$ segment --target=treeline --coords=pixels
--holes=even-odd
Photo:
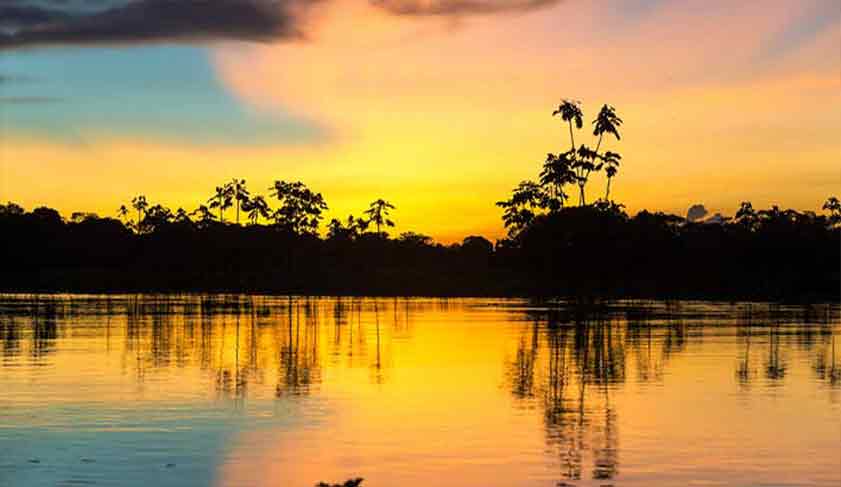
[[[495,244],[482,237],[467,237],[462,243],[444,246],[420,234],[408,232],[393,238],[381,231],[361,231],[358,226],[329,229],[325,237],[309,232],[300,233],[271,224],[202,223],[191,220],[168,219],[138,232],[132,223],[85,213],[65,219],[55,210],[41,207],[28,212],[14,204],[0,205],[0,231],[4,237],[0,288],[9,291],[239,291],[320,294],[433,295],[555,295],[807,299],[838,299],[841,206],[833,197],[828,203],[829,215],[774,208],[756,211],[745,203],[735,218],[715,223],[692,223],[679,216],[644,211],[629,217],[620,206],[598,204],[565,208],[535,216],[528,226]]]
[[[28,211],[13,202],[0,206],[4,272],[0,276],[0,289],[12,291],[216,291],[318,294],[415,295],[528,295],[532,296],[752,298],[794,300],[838,300],[841,283],[841,203],[833,196],[824,205],[825,214],[772,207],[758,211],[745,202],[733,218],[717,218],[702,222],[673,215],[643,211],[631,217],[609,195],[623,157],[615,150],[605,150],[609,137],[619,141],[622,122],[613,107],[604,104],[593,122],[593,145],[575,144],[582,139],[583,113],[579,103],[566,100],[554,111],[569,132],[570,150],[548,154],[536,181],[522,181],[508,199],[498,202],[509,236],[494,243],[475,235],[458,244],[442,246],[423,234],[408,232],[392,237],[385,231],[394,225],[392,203],[378,198],[360,215],[330,221],[324,234],[320,233],[327,204],[323,196],[300,182],[275,181],[267,196],[252,194],[242,178],[218,186],[195,210],[170,209],[139,195],[118,209],[114,218],[76,212],[67,219],[46,206]],[[591,175],[602,170],[608,178],[603,197],[588,204],[586,194]],[[568,186],[578,193],[578,206],[568,206]]]

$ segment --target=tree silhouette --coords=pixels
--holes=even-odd
[[[560,115],[562,120],[568,123],[569,127],[569,132],[571,144],[571,150],[575,151],[575,143],[573,131],[573,123],[577,129],[581,129],[583,126],[583,115],[579,101],[564,99],[557,109],[552,112],[552,116]]]
[[[509,238],[514,238],[523,230],[531,224],[537,214],[550,207],[552,198],[546,193],[540,185],[532,181],[522,181],[512,192],[511,198],[507,200],[497,202],[496,205],[504,209],[503,217],[504,225],[508,229]]]
[[[144,195],[138,195],[132,199],[131,203],[133,208],[137,211],[138,216],[137,218],[136,229],[137,233],[141,233],[141,222],[143,218],[142,214],[147,209],[149,205],[147,200]]]
[[[128,208],[124,204],[119,207],[117,211],[118,217],[119,219],[124,220],[126,219],[129,212]]]
[[[333,218],[328,225],[328,239],[340,239],[353,240],[356,238],[368,228],[369,222],[361,218],[356,218],[352,215],[349,215],[347,219],[347,223],[343,224],[340,220]]]
[[[172,221],[174,217],[171,210],[159,204],[152,205],[154,206],[149,207],[142,222],[142,227],[152,232],[156,231],[165,226]]]
[[[250,194],[246,186],[246,181],[243,179],[238,179],[234,178],[227,186],[229,189],[236,206],[236,223],[240,224],[240,208],[248,203],[250,198]]]
[[[218,208],[219,214],[219,219],[221,223],[224,223],[224,210],[232,206],[233,191],[230,185],[224,185],[222,186],[216,186],[214,195],[208,200],[209,207],[212,209]]]
[[[178,223],[192,223],[189,213],[180,206],[176,211],[173,220]]]
[[[256,225],[261,217],[265,219],[269,219],[271,215],[271,210],[264,197],[260,195],[258,195],[243,202],[243,210],[247,212],[250,221],[252,225]]]
[[[272,196],[277,198],[281,205],[274,213],[273,217],[277,226],[296,234],[316,234],[322,216],[322,212],[328,208],[322,195],[311,190],[301,182],[294,182],[276,181],[270,189]]]
[[[197,209],[190,213],[192,216],[197,217],[197,221],[201,228],[206,228],[214,223],[216,218],[208,207],[204,205],[200,205]]]
[[[560,116],[562,120],[568,124],[570,140],[570,150],[554,157],[556,161],[546,160],[548,162],[562,163],[575,173],[575,182],[579,188],[579,205],[583,207],[586,203],[585,188],[591,173],[599,171],[608,164],[608,187],[605,198],[609,197],[609,190],[610,181],[618,171],[618,162],[622,157],[613,151],[604,155],[600,153],[605,134],[612,135],[619,141],[621,137],[618,128],[623,123],[612,106],[604,104],[593,123],[594,127],[593,135],[598,137],[594,150],[583,144],[576,147],[574,129],[583,129],[583,115],[580,102],[564,99],[557,109],[552,112],[553,116]],[[544,180],[544,173],[556,180],[559,178],[559,171],[555,170],[553,174],[547,173],[546,163],[540,179]],[[560,199],[562,204],[564,198],[564,194],[557,195],[558,187],[553,185],[552,196]]]
[[[577,176],[572,167],[572,161],[567,153],[554,154],[549,153],[544,163],[543,170],[540,174],[540,184],[544,187],[548,188],[550,197],[549,206],[550,210],[554,211],[564,206],[565,200],[569,197],[562,189],[567,184],[573,184],[577,183]]]
[[[822,209],[830,213],[829,220],[830,224],[835,227],[841,225],[841,202],[836,196],[830,196],[827,200],[822,207]]]
[[[607,179],[605,198],[606,202],[609,198],[612,178],[617,174],[619,165],[621,160],[621,155],[610,151],[607,151],[601,158],[604,165],[605,172]]]
[[[618,116],[615,111],[615,108],[609,105],[605,104],[601,109],[597,117],[592,123],[594,126],[594,130],[593,134],[599,137],[596,148],[597,153],[600,149],[604,134],[609,134],[614,136],[618,140],[622,140],[618,131],[618,127],[622,125],[623,121]]]
[[[380,198],[371,203],[369,209],[364,212],[368,217],[368,221],[375,224],[377,229],[377,234],[381,234],[381,226],[393,227],[395,226],[394,222],[388,218],[390,213],[390,210],[395,209],[395,206],[388,202]]]

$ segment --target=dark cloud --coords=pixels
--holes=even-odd
[[[529,11],[551,6],[560,3],[561,0],[369,0],[371,4],[396,15],[433,16],[459,16],[485,14],[511,13]]]
[[[229,39],[256,41],[295,37],[299,35],[298,16],[305,7],[319,0],[135,0],[127,2],[111,1],[69,0],[53,2],[0,2],[0,23],[7,32],[0,37],[0,49],[40,45],[73,44],[177,42]],[[92,3],[100,8],[96,11],[85,10]]]
[[[219,40],[267,41],[301,37],[303,16],[312,4],[329,2],[329,0],[0,0],[0,49],[50,45],[82,45],[169,42],[197,42]],[[371,5],[394,15],[411,16],[459,16],[524,12],[557,4],[562,0],[368,0]]]

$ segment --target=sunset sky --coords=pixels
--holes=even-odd
[[[153,202],[191,210],[209,198],[215,186],[234,177],[246,179],[252,192],[265,193],[275,179],[300,180],[324,194],[330,208],[327,218],[359,214],[379,196],[396,204],[397,231],[414,230],[448,243],[473,233],[499,238],[504,232],[495,203],[522,179],[535,178],[546,153],[568,148],[567,131],[551,113],[563,97],[581,100],[588,124],[603,103],[613,104],[624,121],[621,141],[606,146],[624,156],[610,195],[634,212],[643,208],[684,214],[693,203],[730,215],[742,200],[815,211],[830,194],[841,194],[841,4],[836,0],[762,0],[754,3],[717,0],[216,0],[0,0],[0,197],[30,208],[46,204],[67,214],[79,210],[114,216],[116,208],[142,192]],[[590,184],[590,196],[605,192],[601,175]]]

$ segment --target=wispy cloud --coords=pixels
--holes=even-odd
[[[370,0],[370,4],[397,15],[434,16],[457,16],[481,14],[492,14],[522,12],[534,10],[555,5],[561,2],[561,0]]]

